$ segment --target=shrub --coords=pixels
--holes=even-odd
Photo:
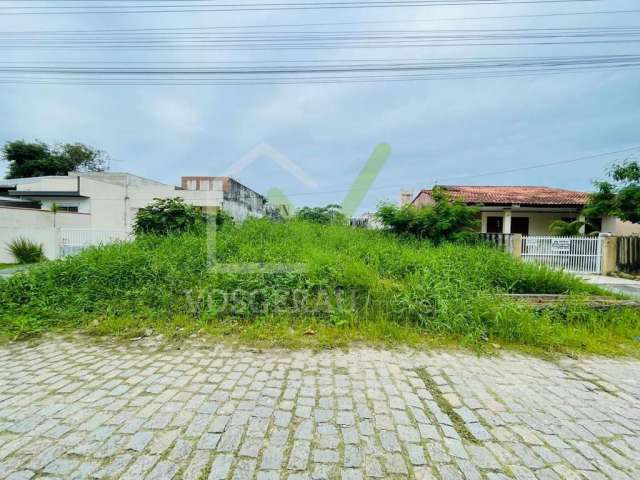
[[[30,264],[39,262],[45,259],[43,251],[43,245],[35,243],[27,239],[21,237],[16,239],[15,239],[8,244],[8,250],[14,257],[18,263],[25,264]]]
[[[324,225],[336,223],[346,223],[346,217],[341,211],[340,205],[330,204],[324,207],[302,207],[296,214],[296,218],[314,223],[322,224]]]
[[[235,221],[233,217],[222,209],[218,209],[215,214],[215,222],[218,227],[234,225]]]
[[[579,236],[583,235],[582,230],[584,228],[586,229],[587,225],[585,222],[578,220],[573,221],[555,220],[549,226],[549,230],[552,235],[561,236]]]
[[[411,205],[407,205],[400,207],[393,205],[382,205],[377,212],[376,216],[386,228],[398,234],[409,234],[419,238],[428,239],[438,244],[444,241],[465,240],[470,238],[473,232],[478,226],[479,222],[477,218],[479,211],[476,207],[470,207],[458,200],[452,200],[446,192],[436,186],[432,191],[433,204],[418,208]]]
[[[135,234],[148,234],[165,235],[193,231],[202,226],[204,222],[204,216],[198,208],[192,205],[186,204],[182,198],[172,198],[170,199],[155,199],[155,201],[146,207],[139,210],[136,216],[134,227]]]

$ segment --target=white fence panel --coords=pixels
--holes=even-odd
[[[59,256],[60,258],[75,254],[88,247],[92,246],[105,245],[119,241],[125,241],[133,239],[126,231],[114,230],[73,229],[60,229],[58,238],[59,250]]]
[[[598,237],[569,237],[547,236],[529,236],[523,237],[522,250],[522,259],[526,262],[545,264],[550,267],[564,270],[573,273],[594,273],[599,274],[601,270],[602,246],[602,239]]]

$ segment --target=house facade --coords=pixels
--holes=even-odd
[[[74,172],[64,176],[52,176],[21,179],[11,179],[0,182],[0,209],[4,197],[6,206],[10,205],[17,208],[36,208],[51,211],[55,202],[58,212],[90,215],[89,228],[97,230],[116,230],[131,231],[139,208],[145,207],[158,198],[169,198],[180,197],[188,203],[210,212],[220,209],[227,211],[237,219],[242,220],[250,216],[263,216],[265,212],[266,199],[256,192],[228,177],[208,177],[207,188],[204,188],[204,181],[196,188],[178,187],[128,173],[108,172]],[[183,185],[189,184],[185,179],[195,177],[186,177],[182,181]],[[0,226],[4,222],[0,212]]]
[[[268,213],[266,198],[229,177],[184,177],[179,187],[128,173],[108,172],[74,172],[64,176],[50,176],[18,179],[0,180],[0,262],[9,263],[13,261],[6,249],[6,244],[20,236],[42,244],[48,258],[57,258],[65,241],[61,234],[78,238],[68,240],[71,244],[105,242],[127,238],[132,231],[137,212],[158,198],[181,198],[186,202],[199,208],[204,212],[212,212],[222,209],[240,221],[248,217],[261,217]],[[194,178],[201,179],[195,184],[191,183]]]
[[[480,208],[480,233],[515,233],[525,235],[550,235],[550,224],[557,220],[571,221],[584,219],[581,213],[588,200],[588,193],[556,188],[532,186],[441,186],[452,198],[460,200],[469,205]],[[624,222],[614,217],[605,217],[595,221],[592,227],[594,231],[616,235],[629,235],[640,234],[640,225]],[[422,190],[410,203],[417,207],[432,204],[431,190]]]

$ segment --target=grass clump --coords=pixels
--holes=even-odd
[[[206,237],[191,233],[163,237],[143,236],[136,241],[89,249],[76,256],[38,266],[7,279],[0,279],[0,334],[13,337],[55,329],[83,328],[101,334],[139,335],[149,328],[175,337],[203,331],[249,343],[294,346],[312,345],[320,347],[342,345],[357,339],[387,344],[461,343],[476,347],[498,343],[550,350],[622,353],[633,346],[633,337],[640,334],[640,316],[634,309],[600,312],[583,307],[577,299],[599,291],[574,277],[533,264],[524,264],[488,246],[444,244],[436,246],[424,241],[397,237],[384,232],[353,229],[340,225],[321,225],[299,221],[275,223],[264,220],[249,220],[238,226],[224,225],[215,236],[214,268],[209,268]],[[569,293],[569,301],[541,312],[502,297],[500,293]]]
[[[45,259],[43,249],[43,245],[31,241],[23,237],[19,237],[9,242],[7,248],[19,264],[28,264],[37,263]]]

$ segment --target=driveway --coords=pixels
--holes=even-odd
[[[0,478],[252,479],[395,478],[446,479],[635,479],[640,478],[640,361],[597,358],[551,362],[508,352],[497,358],[480,358],[470,353],[359,350],[321,352],[256,351],[195,343],[174,347],[133,343],[108,345],[77,341],[48,340],[34,347],[23,343],[0,347]]]
[[[613,277],[602,275],[578,275],[588,282],[616,293],[622,293],[633,297],[640,298],[640,281],[622,278]]]

